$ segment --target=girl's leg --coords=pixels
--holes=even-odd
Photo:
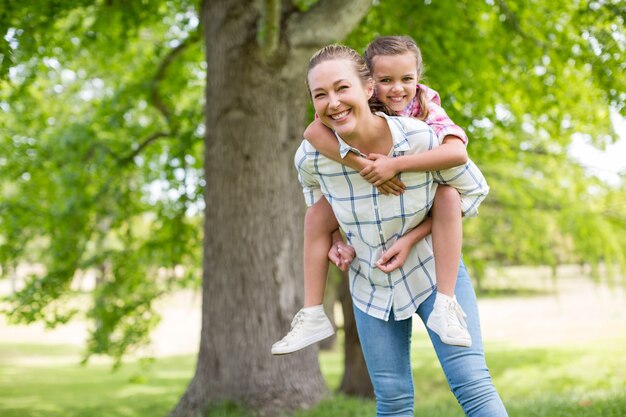
[[[437,292],[434,310],[428,319],[427,326],[438,334],[444,343],[461,346],[470,347],[472,342],[470,335],[465,325],[464,314],[454,297],[454,293],[461,255],[462,243],[462,223],[460,195],[457,190],[451,187],[439,185],[437,189],[432,210],[432,238],[437,280]]]
[[[452,391],[462,407],[466,415],[470,417],[504,417],[508,415],[500,398],[493,384],[485,361],[476,299],[469,275],[463,263],[461,262],[458,272],[455,294],[460,303],[464,306],[467,314],[467,324],[473,342],[471,348],[467,348],[443,344],[434,332],[428,329],[429,335]],[[431,313],[435,302],[435,295],[433,294],[419,306],[417,313],[424,322]]]
[[[410,348],[412,325],[412,319],[395,321],[392,311],[388,322],[369,316],[354,306],[355,319],[363,353],[374,390],[376,401],[376,417],[390,416],[399,417],[413,417],[414,403],[414,390],[410,359]]]
[[[304,308],[309,307],[322,305],[328,271],[328,255],[332,242],[332,234],[339,226],[331,207],[324,197],[307,209],[304,221],[304,245],[303,249],[304,283]]]
[[[332,232],[338,228],[338,224],[331,207],[325,198],[322,198],[308,209],[305,215],[304,228],[304,308],[299,311],[294,318],[289,333],[282,339],[274,344],[271,350],[272,354],[286,354],[294,352],[326,338],[334,334],[334,328],[325,314],[323,308],[323,299],[328,270],[328,255],[332,242]]]
[[[450,297],[454,296],[456,281],[462,250],[462,223],[460,194],[451,186],[439,185],[436,192],[432,209],[432,238],[437,280],[437,291]]]

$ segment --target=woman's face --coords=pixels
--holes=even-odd
[[[371,82],[365,87],[352,62],[346,59],[335,59],[322,62],[309,71],[308,78],[309,87],[315,110],[322,123],[339,134],[343,139],[349,139],[354,134],[359,123],[363,118],[372,114],[367,102],[373,93],[373,86]]]
[[[415,56],[408,51],[407,53],[396,55],[376,55],[372,60],[374,80],[376,84],[376,94],[379,100],[393,110],[397,112],[403,111],[413,99],[416,95],[417,77],[417,68]]]

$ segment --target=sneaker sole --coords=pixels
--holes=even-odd
[[[465,339],[452,338],[445,336],[440,335],[444,332],[436,326],[432,326],[427,322],[427,327],[437,335],[444,344],[463,347],[471,347],[471,340]]]
[[[317,334],[306,339],[297,345],[289,347],[282,348],[278,347],[276,348],[272,347],[271,352],[274,355],[281,355],[293,353],[331,336],[336,332],[332,328],[324,332]]]
[[[456,346],[463,347],[467,347],[467,348],[471,347],[471,341],[472,340],[468,341],[465,339],[457,339],[453,338],[443,337],[440,336],[441,341],[446,344]]]

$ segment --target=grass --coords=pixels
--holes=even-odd
[[[184,390],[193,372],[195,358],[191,356],[160,358],[146,368],[141,362],[131,363],[112,373],[109,363],[77,365],[79,351],[74,347],[27,344],[0,344],[0,416],[5,417],[122,417],[166,416]],[[488,361],[492,375],[511,417],[626,417],[626,357],[623,350],[626,340],[613,340],[575,347],[518,349],[503,345],[487,345]],[[413,353],[416,396],[416,416],[462,417],[463,413],[450,393],[431,347],[425,339],[414,337]],[[313,409],[299,412],[291,417],[369,417],[374,415],[374,402],[333,394]],[[341,355],[338,350],[320,354],[320,363],[330,389],[338,387],[342,371]],[[211,411],[210,417],[240,417],[245,414],[237,407],[227,405]]]
[[[85,366],[77,365],[80,351],[73,347],[52,345],[12,344],[0,344],[0,417],[90,417],[97,416],[116,417],[165,416],[183,392],[192,374],[195,358],[188,356],[163,358],[147,368],[143,362],[129,363],[113,373],[110,363],[92,364]]]

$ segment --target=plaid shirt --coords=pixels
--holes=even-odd
[[[332,206],[335,215],[357,255],[350,267],[350,287],[354,304],[365,313],[387,321],[392,307],[397,320],[406,319],[414,313],[421,302],[427,298],[435,288],[436,280],[431,237],[427,237],[413,246],[404,266],[388,274],[376,268],[375,264],[382,252],[389,248],[397,239],[421,223],[431,208],[438,184],[448,184],[458,190],[462,197],[463,210],[466,215],[477,214],[477,208],[488,192],[488,187],[482,174],[472,162],[450,169],[434,172],[404,172],[398,175],[407,187],[401,196],[387,196],[380,194],[374,186],[362,178],[358,172],[321,155],[308,141],[304,140],[296,153],[295,160],[306,203],[312,206],[323,194]],[[440,141],[431,128],[423,122],[411,118],[387,116],[379,112],[388,121],[394,143],[388,156],[421,153],[440,145]],[[342,157],[349,151],[360,153],[338,137]]]
[[[449,117],[445,111],[441,106],[441,101],[438,92],[422,84],[418,84],[416,89],[424,92],[428,106],[429,113],[424,122],[428,124],[434,131],[441,142],[445,136],[450,135],[458,137],[467,145],[468,138],[463,129],[456,125]],[[400,114],[402,116],[413,117],[417,117],[420,113],[421,108],[416,96],[412,101]]]

